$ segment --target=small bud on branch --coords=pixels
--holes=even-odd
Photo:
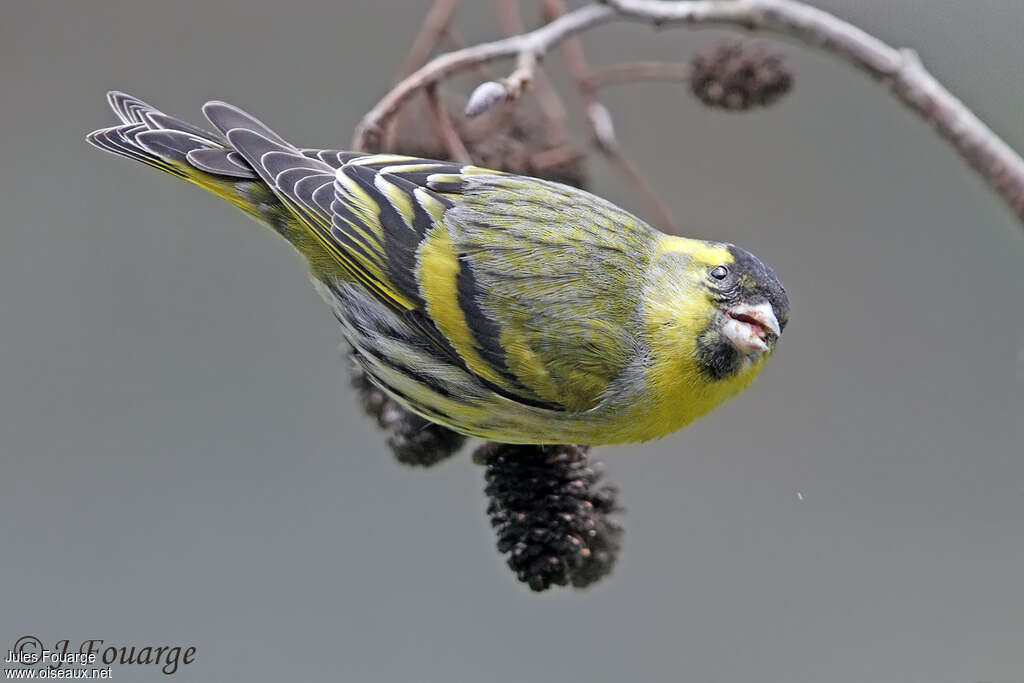
[[[496,105],[509,99],[509,93],[503,84],[495,81],[486,81],[475,88],[466,105],[464,112],[465,116],[469,118],[475,117],[491,109]]]

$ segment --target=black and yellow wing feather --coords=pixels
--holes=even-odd
[[[248,113],[224,102],[209,102],[203,111],[218,133],[208,132],[167,115],[131,96],[112,92],[110,102],[123,124],[91,134],[90,142],[205,187],[273,225],[309,257],[319,280],[340,279],[358,284],[405,323],[430,352],[467,372],[507,399],[546,409],[580,411],[597,405],[612,380],[626,373],[639,356],[635,312],[622,305],[641,299],[634,273],[645,272],[653,242],[652,231],[633,217],[591,195],[557,184],[453,163],[386,154],[366,155],[334,150],[299,150]]]

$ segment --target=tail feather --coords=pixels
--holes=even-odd
[[[219,145],[223,142],[210,132],[189,123],[168,115],[149,104],[129,94],[117,91],[109,91],[107,95],[108,103],[124,124],[143,123],[151,130],[169,130],[183,132],[199,137],[215,145]]]
[[[151,128],[177,131],[193,135],[205,140],[209,143],[220,145],[224,143],[223,139],[213,133],[161,112],[153,110],[144,114],[144,118]]]
[[[257,178],[256,174],[240,154],[232,150],[204,148],[189,151],[186,156],[188,163],[197,168],[212,174],[238,178]]]
[[[145,123],[141,117],[141,112],[143,112],[156,109],[139,99],[126,93],[115,91],[111,91],[106,94],[108,102],[115,113],[124,124],[141,123]]]
[[[98,130],[85,137],[88,142],[106,151],[138,161],[198,185],[234,203],[250,213],[255,212],[249,201],[239,195],[237,183],[242,180],[256,180],[258,176],[242,156],[226,145],[226,141],[215,134],[166,114],[138,98],[122,92],[112,91],[107,96],[110,106],[123,124]]]
[[[95,146],[106,151],[133,159],[181,178],[186,178],[186,174],[181,170],[166,161],[159,156],[145,149],[135,140],[135,136],[144,131],[148,130],[144,123],[133,123],[97,130],[87,135],[86,140]]]
[[[215,134],[168,115],[136,97],[117,91],[110,91],[107,96],[110,106],[123,124],[98,130],[86,136],[87,141],[103,150],[133,159],[211,189],[210,185],[222,185],[226,180],[253,179],[258,177],[241,156],[225,146],[224,141]],[[206,163],[193,163],[189,155],[194,153]]]
[[[94,131],[86,137],[88,142],[106,151],[138,161],[199,186],[227,200],[273,228],[313,260],[323,257],[323,243],[329,242],[331,191],[335,170],[349,160],[360,155],[336,150],[302,150],[290,144],[259,120],[233,105],[218,101],[208,102],[202,110],[218,133],[213,133],[168,115],[136,97],[117,91],[108,93],[108,102],[122,124]]]
[[[337,150],[297,149],[256,118],[233,105],[213,100],[203,107],[204,114],[219,133],[213,133],[169,115],[136,97],[120,91],[111,91],[106,95],[110,106],[123,124],[98,130],[85,137],[87,141],[103,150],[136,160],[186,180],[193,180],[197,172],[224,180],[255,180],[261,176],[253,169],[260,167],[258,156],[251,163],[227,142],[227,134],[234,129],[250,130],[277,146],[277,150],[296,153],[325,163],[334,170],[359,154]]]
[[[237,129],[246,129],[261,135],[270,141],[285,148],[290,151],[299,151],[278,135],[265,124],[246,112],[230,104],[220,101],[209,101],[203,107],[203,113],[209,121],[223,136],[227,137],[230,130]]]
[[[190,134],[172,130],[145,130],[135,135],[135,141],[148,151],[162,158],[184,166],[189,166],[187,154],[193,150],[210,149],[209,141]]]
[[[292,185],[310,175],[322,176],[324,185],[330,188],[335,168],[352,155],[333,150],[301,150],[291,145],[258,120],[232,105],[217,101],[206,104],[204,111],[218,133],[212,133],[168,115],[145,102],[125,93],[116,91],[108,93],[108,103],[122,123],[89,133],[85,140],[102,150],[141,162],[194,184],[230,202],[280,234],[291,243],[317,267],[330,267],[332,257],[323,250],[325,236],[315,237],[304,224],[316,223],[323,229],[329,229],[330,219],[322,215],[330,204],[307,206],[301,203],[301,198],[289,194]],[[284,192],[274,184],[279,177],[286,177],[290,183]],[[277,153],[264,158],[267,151]]]

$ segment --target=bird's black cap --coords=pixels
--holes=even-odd
[[[731,244],[728,248],[734,259],[733,267],[740,279],[740,290],[743,301],[749,303],[770,302],[781,329],[785,329],[788,322],[790,306],[786,290],[772,269],[750,252]]]

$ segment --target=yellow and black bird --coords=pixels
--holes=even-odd
[[[204,113],[219,135],[180,121],[129,95],[113,91],[107,98],[123,124],[90,133],[88,141],[104,150],[132,158],[193,183],[227,200],[283,236],[308,262],[316,287],[333,309],[358,362],[371,380],[411,411],[453,430],[499,442],[603,444],[643,441],[676,431],[746,387],[761,369],[787,322],[790,307],[785,290],[771,269],[752,254],[733,245],[666,235],[612,204],[582,190],[547,181],[465,165],[394,155],[296,148],[244,111],[223,102],[206,103]]]

